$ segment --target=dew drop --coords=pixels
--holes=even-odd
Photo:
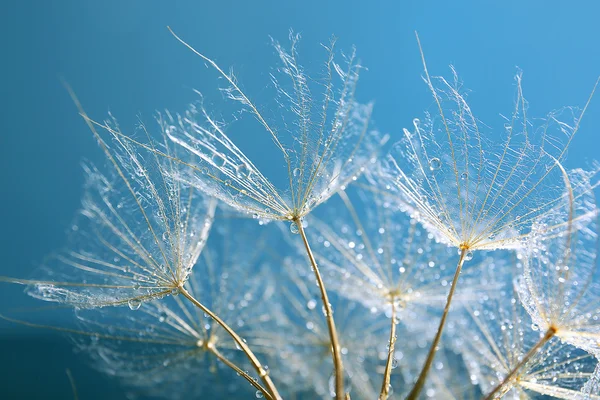
[[[259,390],[258,389],[255,393],[255,397],[258,398],[262,398],[264,397],[263,393]]]
[[[297,224],[294,222],[293,221],[290,225],[290,231],[294,234],[298,234],[299,232],[299,230]]]
[[[141,306],[141,301],[137,299],[131,299],[128,301],[128,305],[131,310],[138,310]]]
[[[397,359],[395,358],[392,359],[392,363],[391,365],[392,369],[394,369],[398,367],[399,363]]]
[[[235,169],[236,176],[239,178],[243,178],[247,172],[247,168],[246,164],[243,163],[236,166]]]
[[[292,173],[293,173],[293,176],[296,177],[300,175],[300,168],[295,168]]]
[[[440,169],[441,167],[441,162],[439,158],[433,158],[429,160],[429,164],[430,170],[435,171]]]
[[[166,312],[165,313],[164,311],[159,314],[159,322],[165,322],[168,316]]]
[[[212,162],[218,167],[222,167],[225,165],[226,161],[226,160],[225,156],[217,152],[215,152],[212,156]]]
[[[464,259],[465,261],[469,261],[472,260],[473,256],[473,252],[469,251],[465,254]]]
[[[466,180],[468,177],[468,173],[464,172],[466,173],[462,173],[461,175],[461,179],[463,180]]]
[[[307,308],[311,310],[315,309],[315,308],[317,304],[316,300],[312,299],[310,299],[307,303]]]

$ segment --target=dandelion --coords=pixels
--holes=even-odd
[[[534,324],[519,301],[517,295],[509,285],[503,298],[476,302],[460,320],[458,327],[461,333],[457,341],[473,380],[477,381],[489,400],[505,397],[523,399],[544,398],[548,396],[565,399],[583,398],[580,391],[592,374],[596,361],[593,356],[555,338],[549,337]],[[600,398],[593,395],[590,399]]]
[[[90,165],[84,165],[86,181],[82,206],[71,229],[70,242],[67,249],[49,258],[37,273],[40,279],[32,280],[7,279],[12,282],[27,284],[29,294],[42,300],[58,302],[81,308],[127,305],[132,309],[138,309],[143,302],[176,293],[185,282],[204,247],[213,221],[216,202],[169,178],[169,170],[174,165],[170,163],[163,164],[153,153],[143,154],[129,143],[116,137],[112,142],[105,141],[90,124],[93,133],[108,160],[110,168],[107,174]],[[106,121],[116,132],[120,129],[114,120]],[[149,135],[143,125],[139,128],[144,135]],[[165,141],[163,152],[171,153]]]
[[[542,242],[537,235],[532,235],[525,250],[521,254],[524,266],[524,276],[519,285],[519,295],[526,309],[537,326],[546,330],[548,336],[557,336],[562,340],[596,355],[600,355],[600,288],[598,284],[598,238],[597,211],[592,193],[588,196],[577,197],[572,195],[578,187],[594,188],[599,184],[590,181],[597,176],[598,170],[590,172],[576,170],[568,176],[566,194],[570,199],[572,207],[555,213],[537,221],[535,230],[553,233],[550,238],[544,233]],[[591,222],[583,221],[573,215],[589,214],[595,217]],[[562,226],[567,226],[567,229],[555,229]]]
[[[426,83],[434,98],[436,113],[414,123],[382,163],[376,157],[388,138],[371,129],[371,105],[357,103],[355,94],[360,68],[353,52],[338,62],[333,39],[325,48],[327,57],[319,75],[309,73],[298,63],[299,35],[290,34],[290,49],[273,42],[279,66],[271,75],[274,107],[259,108],[242,89],[233,72],[227,72],[172,33],[226,83],[220,90],[236,110],[229,125],[209,112],[201,99],[179,115],[166,111],[156,117],[162,136],[156,140],[142,122],[134,135],[125,135],[115,120],[92,121],[72,96],[108,161],[108,172],[85,164],[86,184],[82,207],[73,224],[68,248],[48,258],[33,280],[0,277],[0,281],[27,285],[26,294],[59,304],[47,309],[75,312],[77,327],[49,327],[73,335],[77,348],[91,355],[96,368],[120,379],[131,392],[185,400],[215,390],[234,399],[247,395],[272,400],[301,396],[343,399],[434,398],[454,399],[549,398],[600,400],[600,299],[596,191],[600,167],[567,171],[563,164],[568,147],[590,102],[580,111],[567,107],[539,120],[529,119],[518,73],[514,111],[505,119],[502,142],[494,144],[484,125],[474,118],[454,69],[453,80],[430,76],[421,50]],[[235,132],[262,131],[282,161],[283,178],[262,173],[262,160],[247,156],[233,139]],[[451,311],[451,338],[441,336]],[[466,286],[455,295],[459,275]],[[34,327],[46,326],[0,317]]]
[[[522,93],[520,72],[516,77],[517,95],[514,109],[504,126],[505,138],[500,145],[488,140],[484,126],[478,122],[461,92],[461,85],[454,69],[452,82],[440,77],[430,77],[421,49],[425,80],[435,100],[436,117],[428,114],[424,121],[413,120],[414,132],[404,129],[404,138],[392,150],[380,174],[383,181],[404,210],[420,221],[439,240],[459,249],[460,255],[447,304],[449,308],[462,266],[472,251],[479,250],[511,249],[520,248],[535,219],[563,206],[562,190],[557,190],[556,182],[562,182],[562,168],[560,164],[590,102],[596,86],[581,113],[569,107],[549,114],[547,118],[537,125],[527,116],[527,104]],[[445,311],[422,374],[410,399],[415,399],[422,388],[442,333],[447,312]]]
[[[177,38],[218,72],[228,85],[223,91],[228,98],[238,104],[255,118],[259,130],[263,130],[273,141],[283,158],[287,175],[287,188],[283,190],[276,187],[235,144],[225,132],[223,124],[214,120],[202,106],[193,106],[183,115],[174,116],[168,115],[161,124],[170,139],[187,150],[192,156],[189,168],[181,168],[177,177],[222,200],[234,208],[266,220],[296,221],[361,175],[373,161],[385,138],[369,127],[373,106],[356,103],[355,92],[361,66],[356,62],[354,52],[345,59],[345,65],[334,61],[334,40],[325,48],[327,55],[323,77],[311,78],[297,62],[299,34],[290,34],[291,48],[288,52],[277,42],[273,43],[282,66],[271,76],[276,92],[275,97],[280,105],[281,121],[268,122],[259,109],[240,88],[234,75],[225,73],[216,63]]]

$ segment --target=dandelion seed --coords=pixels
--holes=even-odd
[[[441,241],[457,247],[466,247],[472,250],[483,249],[518,248],[522,246],[522,237],[530,232],[532,224],[539,216],[564,206],[564,199],[560,194],[556,195],[557,182],[562,182],[562,173],[559,165],[587,107],[579,115],[575,109],[567,108],[552,113],[540,124],[527,118],[525,101],[522,94],[521,75],[517,74],[517,100],[501,147],[485,139],[485,134],[459,89],[461,85],[453,69],[454,81],[448,81],[441,77],[425,78],[438,106],[437,117],[428,114],[425,122],[414,126],[413,134],[406,131],[403,140],[394,146],[385,165],[379,172],[379,178],[390,187],[389,195],[397,197],[404,208],[418,219]]]
[[[297,62],[297,50],[299,35],[290,34],[291,44],[290,51],[275,41],[274,46],[282,67],[272,77],[282,118],[296,119],[293,130],[275,120],[268,120],[238,85],[235,76],[225,72],[213,61],[186,45],[218,72],[228,85],[223,91],[227,98],[255,117],[256,127],[270,137],[283,158],[289,178],[287,192],[276,187],[235,144],[225,132],[222,123],[215,120],[202,106],[192,106],[185,114],[172,117],[169,113],[160,121],[164,131],[174,141],[193,157],[190,162],[182,162],[175,177],[225,202],[236,209],[252,214],[257,214],[265,220],[295,220],[301,218],[362,173],[387,139],[369,127],[372,106],[355,102],[354,94],[361,66],[357,64],[353,52],[346,60],[345,68],[334,60],[334,40],[326,49],[325,77],[312,87],[317,78],[311,78]],[[244,166],[245,175],[237,173],[240,165]],[[244,196],[236,196],[242,189],[246,192]],[[197,173],[205,169],[208,173]]]
[[[28,294],[43,300],[64,303],[80,308],[127,305],[132,309],[139,308],[140,303],[172,294],[185,282],[204,246],[210,230],[216,203],[191,188],[169,178],[172,173],[173,163],[164,163],[152,152],[147,152],[114,135],[108,143],[97,133],[96,126],[81,109],[82,114],[106,156],[110,169],[105,175],[91,165],[83,165],[86,177],[85,192],[77,219],[78,229],[72,232],[67,249],[50,257],[43,267],[37,271],[38,280],[2,279],[10,282],[28,284]],[[147,147],[151,149],[161,148],[164,153],[173,154],[167,143],[157,144],[149,140]],[[120,132],[118,124],[113,119],[103,124],[113,132]],[[140,132],[150,138],[145,126],[141,125]],[[191,232],[197,233],[193,238]]]
[[[477,305],[480,312],[476,315],[471,307],[466,316],[459,319],[458,329],[461,333],[456,335],[458,346],[467,361],[467,367],[480,385],[487,399],[504,397],[511,398],[540,398],[545,395],[560,398],[580,398],[580,390],[591,375],[596,363],[595,358],[553,337],[537,347],[541,339],[540,332],[532,329],[529,317],[520,302],[507,302],[506,298],[514,298],[517,294],[513,292],[509,281],[505,298],[486,301]]]
[[[540,235],[531,235],[527,248],[520,254],[524,262],[524,277],[520,280],[519,295],[521,300],[535,324],[544,329],[553,329],[556,335],[564,341],[592,353],[600,355],[600,345],[598,339],[600,332],[600,293],[598,282],[600,275],[598,265],[598,212],[593,194],[578,197],[574,195],[578,187],[588,188],[591,192],[599,183],[594,181],[600,169],[596,169],[590,172],[579,170],[571,172],[566,181],[566,196],[570,199],[572,206],[539,219],[536,223],[542,231]],[[592,222],[583,217],[592,216]]]

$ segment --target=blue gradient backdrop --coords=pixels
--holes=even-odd
[[[5,0],[0,10],[0,165],[1,275],[27,277],[47,253],[64,244],[65,232],[79,203],[83,178],[80,163],[84,158],[102,165],[103,157],[59,80],[63,77],[75,90],[91,116],[101,119],[112,110],[126,131],[134,125],[136,114],[150,122],[155,109],[183,110],[187,103],[197,99],[191,89],[216,88],[215,75],[168,33],[167,25],[204,53],[216,59],[223,66],[234,66],[241,82],[252,94],[268,84],[269,67],[274,59],[269,36],[285,41],[290,27],[303,34],[301,57],[306,64],[323,62],[323,53],[317,44],[336,34],[340,49],[356,45],[360,59],[368,69],[361,75],[358,98],[363,101],[376,100],[374,118],[379,128],[395,137],[431,104],[431,98],[421,79],[421,67],[414,31],[419,32],[432,74],[447,74],[450,62],[455,65],[471,94],[469,100],[477,116],[492,126],[500,126],[499,113],[510,113],[515,91],[513,78],[517,66],[523,70],[525,94],[530,103],[530,115],[539,116],[564,105],[583,105],[600,71],[599,24],[600,3],[589,1],[506,0],[502,1],[204,1],[159,2],[146,0],[60,1]],[[81,356],[74,354],[68,341],[58,334],[0,322],[0,398],[70,398],[71,394],[64,368],[71,368],[83,400],[123,398],[116,383],[91,371]],[[600,98],[595,98],[569,153],[568,166],[581,166],[597,157],[600,146]],[[1,311],[6,312],[27,304],[20,288],[0,285]],[[206,394],[200,398],[219,398],[213,394]]]

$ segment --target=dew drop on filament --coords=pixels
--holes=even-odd
[[[128,301],[128,305],[131,310],[138,310],[141,306],[141,301],[137,299],[131,299]]]
[[[441,167],[441,162],[439,158],[431,158],[429,161],[429,166],[430,170],[435,171],[440,169]]]
[[[299,230],[297,224],[294,222],[293,221],[290,225],[290,231],[294,234],[298,234],[299,232]]]

